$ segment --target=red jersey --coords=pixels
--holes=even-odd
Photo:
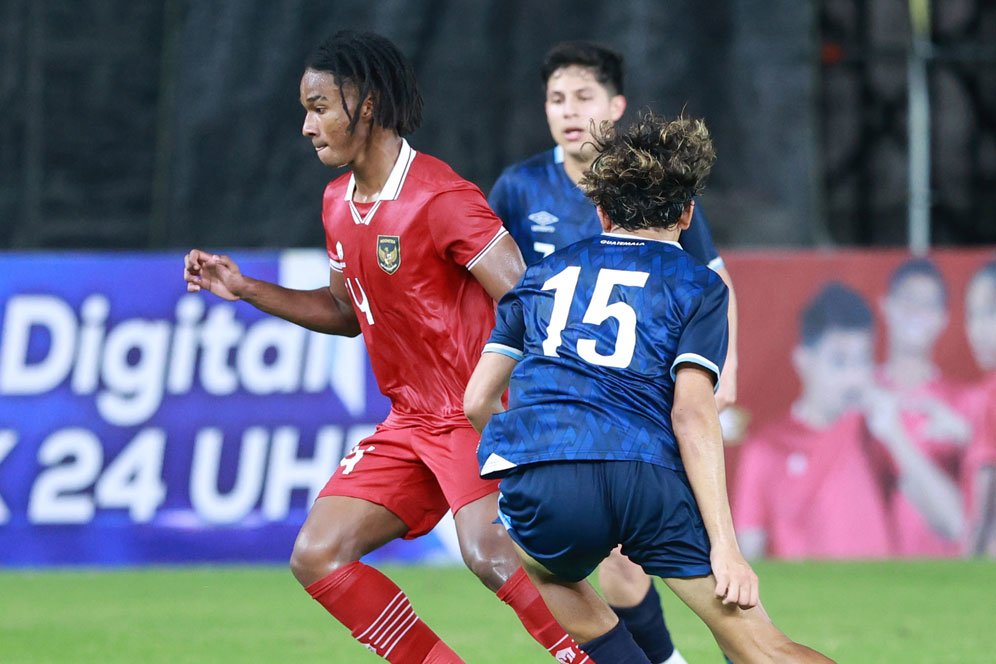
[[[903,389],[893,384],[882,374],[878,378],[880,385],[898,394],[900,402],[902,427],[914,446],[955,483],[959,483],[964,495],[967,489],[962,468],[967,446],[964,441],[936,440],[929,436],[929,417],[919,409],[903,407],[903,400],[933,399],[941,402],[961,417],[966,417],[970,408],[966,400],[967,393],[963,386],[940,377],[931,380],[913,389]],[[899,471],[893,459],[886,453],[879,465],[880,479],[890,492],[891,514],[896,530],[898,555],[917,557],[952,557],[962,553],[962,542],[945,538],[933,529],[917,507],[903,494],[898,485]]]
[[[376,202],[369,204],[353,204],[355,182],[352,174],[346,174],[329,183],[323,197],[323,221],[331,269],[341,271],[352,298],[379,388],[392,402],[392,410],[397,414],[465,421],[462,404],[465,387],[494,324],[495,302],[469,271],[506,233],[479,189],[437,158],[417,153],[404,140],[399,157]]]
[[[738,463],[733,505],[736,528],[740,530],[762,530],[766,536],[766,554],[782,558],[869,558],[890,556],[893,550],[892,535],[884,494],[875,477],[871,455],[872,442],[860,414],[850,413],[843,416],[826,429],[816,430],[791,416],[766,427],[745,443]]]

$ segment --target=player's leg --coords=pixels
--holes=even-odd
[[[579,664],[584,657],[577,645],[556,621],[536,589],[523,570],[509,538],[503,527],[495,523],[497,515],[497,482],[480,479],[475,451],[479,440],[479,435],[468,426],[456,428],[445,434],[425,435],[423,442],[423,458],[432,468],[453,512],[458,539],[464,561],[470,570],[507,605],[512,609],[532,637],[554,657]]]
[[[552,463],[528,466],[503,479],[501,485],[500,516],[530,577],[558,622],[581,643],[581,647],[595,662],[650,662],[625,627],[585,580],[612,549],[617,539],[598,488],[604,484],[601,474],[605,463]]]
[[[683,473],[649,464],[637,464],[630,470],[632,490],[618,478],[614,486],[621,491],[614,497],[625,507],[623,552],[649,572],[661,576],[669,586],[711,629],[722,651],[738,664],[782,662],[786,663],[829,662],[822,655],[792,641],[773,625],[761,606],[746,610],[724,604],[715,595],[716,581],[711,572],[711,545],[687,476]]]
[[[716,580],[713,575],[689,578],[664,578],[671,590],[703,620],[712,632],[721,648],[738,664],[787,663],[827,663],[833,661],[818,652],[791,640],[773,624],[761,605],[745,610],[733,605],[724,605],[715,595]]]
[[[580,663],[584,658],[580,648],[553,616],[539,592],[526,574],[504,527],[494,522],[497,515],[497,492],[492,492],[458,508],[454,517],[458,538],[465,564],[490,589],[513,610],[526,629],[555,659]]]
[[[582,649],[595,662],[630,664],[647,664],[651,662],[613,611],[595,591],[587,581],[570,582],[559,578],[535,560],[518,545],[517,551],[530,578],[534,583],[546,604],[558,621],[576,641],[582,644]]]
[[[599,583],[604,597],[613,611],[626,626],[639,646],[647,655],[651,662],[666,664],[688,664],[675,648],[665,621],[660,598],[650,578],[641,567],[628,559],[617,547],[599,567]]]
[[[292,571],[311,596],[348,629],[361,644],[391,662],[407,664],[454,663],[462,661],[415,613],[404,593],[389,579],[377,570],[358,561],[362,556],[399,537],[423,535],[446,511],[445,501],[430,471],[406,450],[401,433],[379,430],[346,458],[314,504],[296,540],[291,559]]]
[[[395,515],[381,505],[361,499],[343,496],[332,495],[321,497],[316,500],[296,538],[290,562],[292,572],[299,582],[306,587],[336,571],[357,561],[363,556],[408,533],[408,526]]]

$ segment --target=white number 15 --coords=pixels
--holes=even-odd
[[[635,349],[637,316],[636,311],[624,302],[607,303],[615,286],[644,287],[649,276],[646,272],[625,271],[604,268],[599,271],[591,300],[581,322],[597,326],[610,318],[618,320],[618,332],[614,351],[607,356],[596,351],[596,339],[578,339],[577,352],[582,359],[594,365],[621,368],[629,367]],[[542,345],[544,355],[558,357],[557,349],[562,345],[562,333],[565,328],[580,274],[580,267],[569,266],[545,282],[541,290],[554,290],[554,303],[546,338]]]

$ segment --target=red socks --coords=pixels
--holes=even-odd
[[[558,662],[568,662],[572,664],[594,664],[575,642],[556,621],[543,600],[539,592],[529,579],[524,570],[520,567],[497,592],[497,597],[513,609],[524,626],[537,642],[544,646]]]
[[[359,562],[352,562],[306,587],[307,592],[335,618],[349,629],[354,638],[367,648],[394,664],[464,664],[462,660],[416,615],[404,593],[388,578],[375,569]],[[557,661],[575,664],[594,664],[556,621],[545,604],[541,596],[521,567],[497,592],[497,597],[513,609],[526,629]]]
[[[354,562],[333,572],[307,587],[307,592],[341,623],[346,626],[361,644],[393,664],[464,664],[462,660],[416,615],[404,593],[388,578],[373,568],[359,562]]]

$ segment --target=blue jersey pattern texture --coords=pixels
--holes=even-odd
[[[717,274],[674,243],[615,233],[592,236],[553,254],[529,267],[519,284],[500,301],[496,326],[484,351],[503,353],[520,360],[511,377],[509,410],[493,417],[483,433],[478,453],[483,476],[500,477],[519,465],[564,460],[621,460],[642,461],[684,471],[670,421],[677,364],[692,362],[714,373],[717,384],[727,349],[727,288]]]

